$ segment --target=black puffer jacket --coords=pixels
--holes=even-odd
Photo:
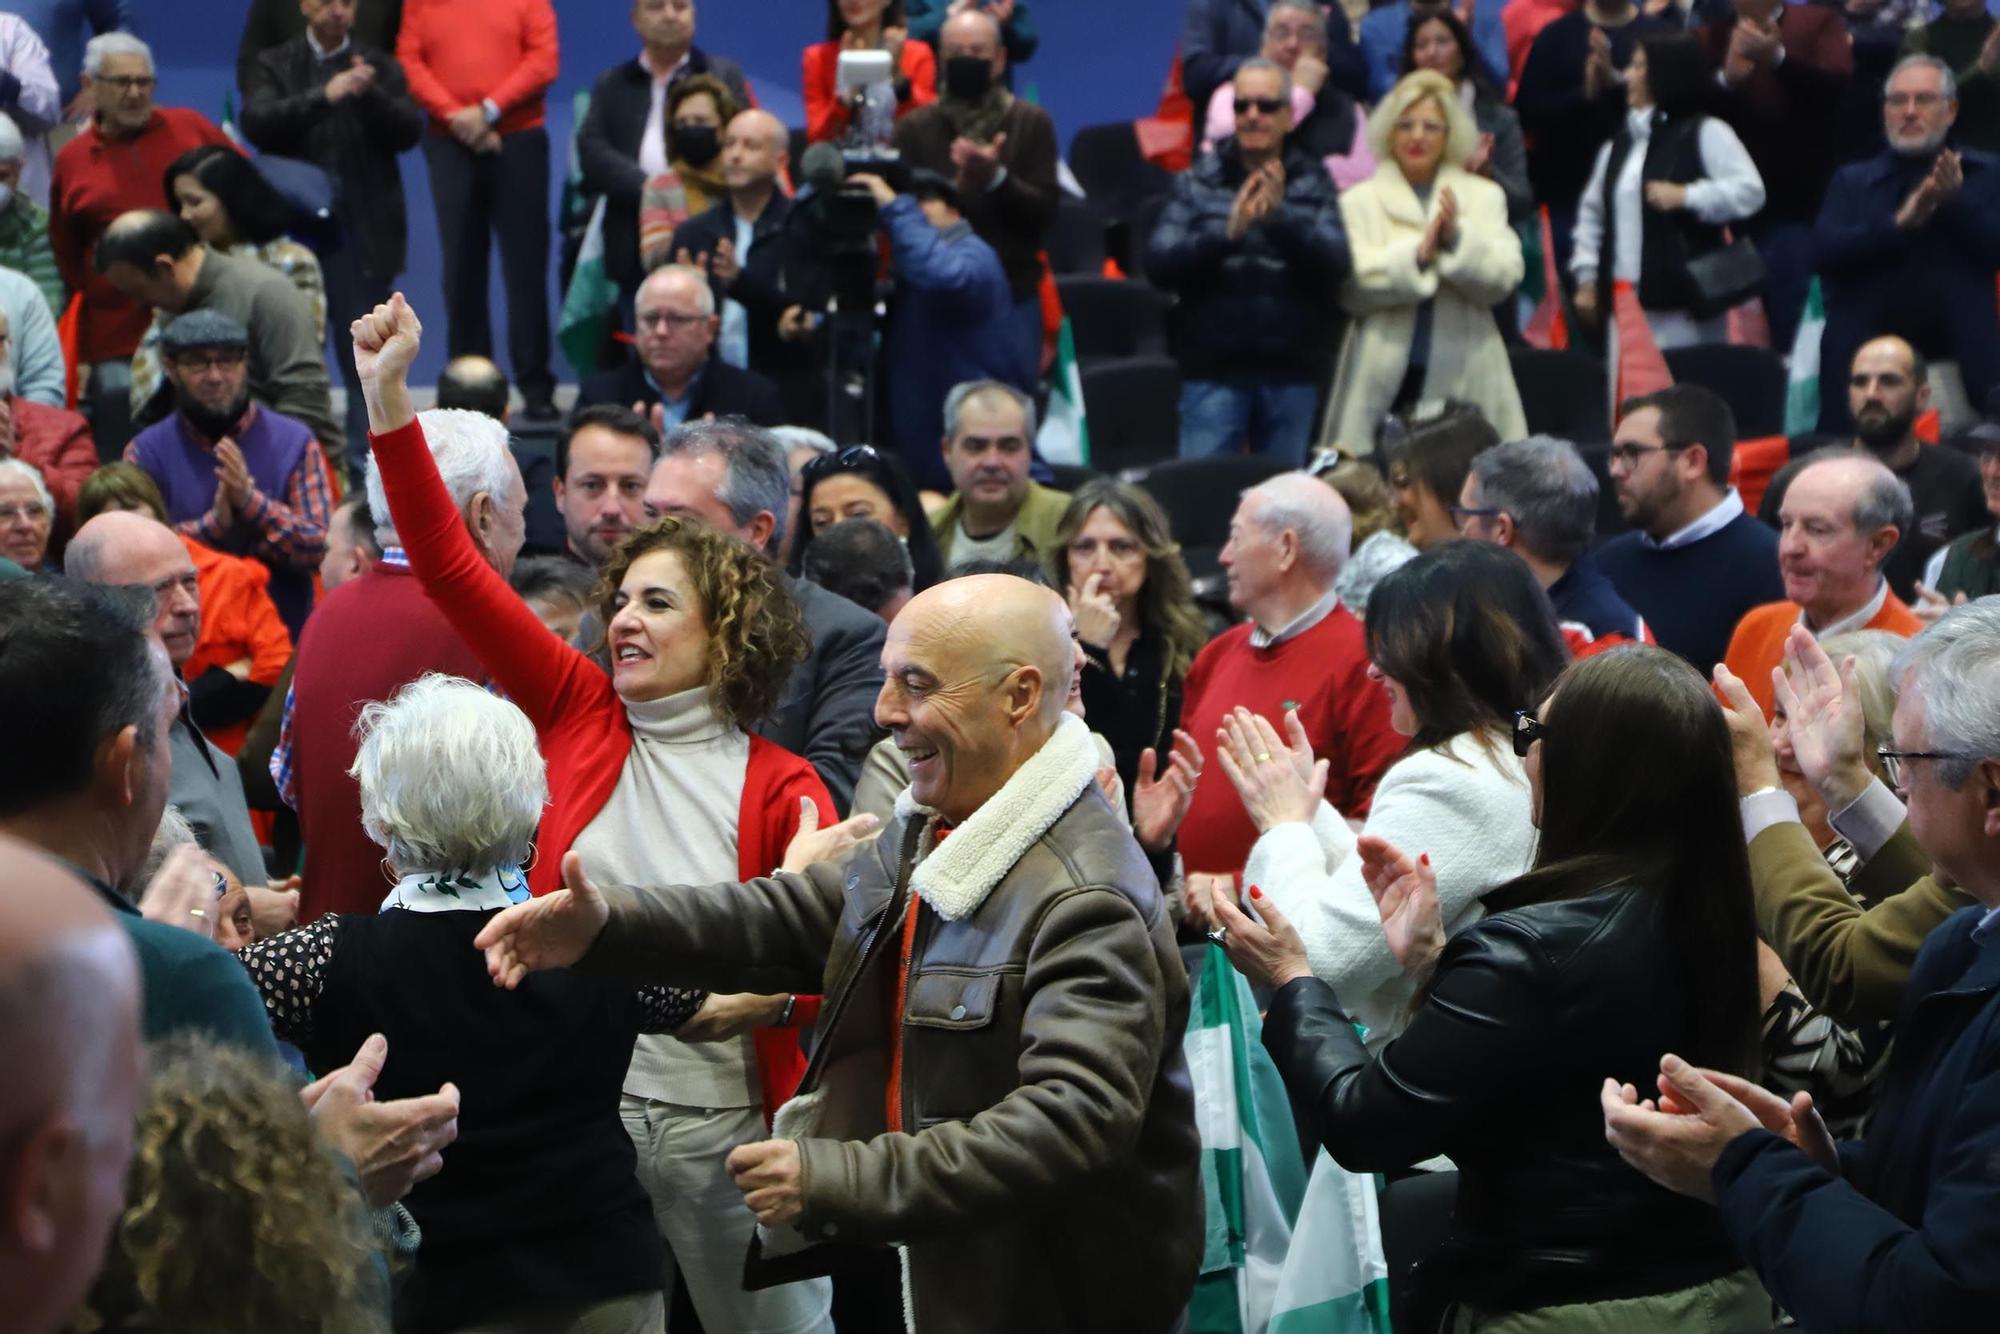
[[[1151,238],[1144,263],[1149,280],[1179,297],[1174,315],[1179,358],[1185,378],[1283,381],[1318,380],[1331,361],[1340,324],[1339,286],[1352,266],[1333,183],[1322,164],[1287,146],[1283,159],[1286,181],[1283,203],[1234,242],[1226,235],[1230,213],[1247,174],[1232,138],[1224,141],[1178,179]]]
[[[1654,898],[1641,890],[1621,888],[1492,914],[1448,940],[1422,1005],[1404,1032],[1371,1061],[1328,985],[1313,978],[1296,980],[1276,993],[1265,1023],[1264,1040],[1314,1132],[1336,1160],[1352,1171],[1387,1171],[1446,1153],[1461,1172],[1449,1242],[1421,1267],[1419,1282],[1429,1293],[1497,1311],[1670,1292],[1738,1270],[1713,1207],[1659,1188],[1623,1162],[1605,1140],[1599,1090],[1607,1075],[1650,1091],[1663,1052],[1689,1052],[1694,1029],[1686,1001],[1701,972],[1683,966],[1654,919]]]

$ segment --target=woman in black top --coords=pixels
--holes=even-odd
[[[431,1092],[448,1080],[462,1092],[459,1134],[439,1174],[417,1185],[403,1201],[422,1231],[414,1266],[396,1294],[398,1331],[446,1331],[500,1317],[542,1316],[548,1329],[657,1330],[663,1319],[659,1240],[650,1202],[635,1176],[635,1151],[619,1117],[620,1093],[637,1033],[674,1031],[692,1016],[703,994],[666,987],[635,989],[563,971],[539,975],[517,993],[494,988],[472,939],[496,911],[529,896],[520,863],[532,860],[532,839],[548,795],[533,727],[515,706],[460,678],[431,674],[362,711],[363,740],[355,764],[364,827],[386,850],[387,895],[380,913],[334,915],[256,943],[242,952],[279,1037],[297,1045],[315,1071],[341,1066],[371,1033],[385,1035],[389,1053],[374,1093],[384,1100]]]
[[[795,577],[802,574],[807,551],[817,534],[847,519],[864,518],[880,522],[900,538],[910,560],[913,593],[923,591],[944,577],[937,543],[917,490],[903,466],[895,457],[870,445],[857,445],[818,455],[806,463],[800,475],[801,496],[789,570]]]
[[[1159,504],[1140,487],[1100,477],[1077,489],[1058,526],[1051,573],[1057,589],[1070,603],[1085,661],[1081,676],[1081,698],[1089,725],[1110,743],[1120,777],[1129,795],[1141,777],[1142,755],[1152,749],[1156,760],[1175,744],[1187,668],[1209,637],[1208,625],[1192,598],[1190,577]]]
[[[1516,715],[1514,747],[1525,756],[1541,838],[1533,868],[1484,897],[1490,915],[1445,939],[1423,852],[1363,837],[1361,850],[1392,953],[1423,985],[1406,1030],[1371,1060],[1331,987],[1313,977],[1296,933],[1263,895],[1249,900],[1269,924],[1260,926],[1219,891],[1213,898],[1224,949],[1254,983],[1274,988],[1263,1037],[1316,1138],[1351,1172],[1394,1170],[1445,1153],[1460,1169],[1449,1240],[1418,1268],[1423,1289],[1456,1303],[1454,1331],[1504,1332],[1521,1312],[1537,1312],[1536,1329],[1643,1329],[1656,1334],[1721,1334],[1769,1327],[1769,1299],[1730,1251],[1712,1207],[1663,1191],[1624,1164],[1606,1143],[1599,1094],[1606,1078],[1651,1088],[1661,1051],[1684,1052],[1697,1064],[1747,1074],[1756,1064],[1759,1012],[1751,890],[1727,727],[1709,685],[1680,658],[1650,646],[1629,646],[1584,659],[1567,670],[1537,709]]]

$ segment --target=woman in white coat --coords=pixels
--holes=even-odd
[[[1478,140],[1478,129],[1450,81],[1433,70],[1406,75],[1370,115],[1367,139],[1379,163],[1373,176],[1340,195],[1341,213],[1354,264],[1341,296],[1354,321],[1349,330],[1323,434],[1327,441],[1361,454],[1373,453],[1378,425],[1385,414],[1406,412],[1419,401],[1455,399],[1478,407],[1504,440],[1527,434],[1527,426],[1504,343],[1490,310],[1516,290],[1525,272],[1520,240],[1508,224],[1506,196],[1498,185],[1463,169]]]
[[[1244,868],[1244,893],[1253,884],[1297,926],[1315,975],[1337,988],[1374,1051],[1403,1027],[1416,989],[1388,949],[1374,897],[1362,877],[1361,840],[1376,839],[1429,859],[1447,933],[1481,917],[1480,896],[1530,867],[1536,838],[1526,773],[1510,742],[1516,712],[1536,705],[1566,664],[1566,651],[1545,593],[1520,557],[1491,544],[1460,540],[1439,544],[1392,572],[1373,590],[1365,619],[1369,656],[1390,700],[1392,727],[1412,739],[1408,750],[1384,774],[1359,837],[1340,812],[1321,798],[1327,766],[1313,755],[1295,715],[1285,718],[1287,741],[1265,720],[1240,709],[1221,735],[1218,757],[1260,833]],[[1189,916],[1207,889],[1208,877],[1189,877]]]

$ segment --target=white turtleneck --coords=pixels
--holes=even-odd
[[[738,880],[739,807],[747,770],[749,736],[718,715],[705,689],[694,689],[644,703],[625,704],[635,741],[610,799],[575,841],[587,872],[594,880],[647,888]],[[762,1101],[750,1038],[691,1045],[665,1035],[641,1035],[624,1085],[627,1093],[657,1101],[706,1108],[754,1106]]]

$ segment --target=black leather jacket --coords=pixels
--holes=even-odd
[[[1657,1187],[1621,1160],[1605,1140],[1599,1092],[1606,1076],[1650,1090],[1663,1052],[1688,1050],[1692,1027],[1684,1000],[1701,975],[1684,967],[1653,921],[1653,898],[1639,889],[1617,888],[1577,899],[1533,905],[1489,916],[1448,940],[1420,1008],[1405,1031],[1371,1061],[1330,987],[1315,978],[1298,979],[1276,993],[1263,1036],[1303,1116],[1334,1158],[1351,1171],[1392,1171],[1442,1152],[1461,1172],[1449,1242],[1419,1270],[1427,1291],[1485,1309],[1525,1309],[1673,1291],[1737,1270],[1713,1207]]]

